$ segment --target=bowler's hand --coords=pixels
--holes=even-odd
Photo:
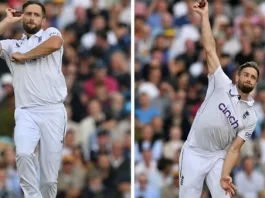
[[[232,197],[235,195],[235,191],[237,188],[232,182],[232,178],[229,176],[224,176],[226,177],[222,177],[220,181],[221,187],[225,190],[225,194],[229,194],[231,198]]]
[[[200,0],[198,1],[194,4],[192,8],[194,9],[192,10],[196,12],[201,16],[207,14],[208,14],[208,1],[206,0]]]
[[[20,22],[21,20],[22,22],[23,14],[20,16],[14,16],[14,14],[16,11],[16,10],[9,8],[7,8],[6,11],[6,21],[7,19],[8,23],[13,24]]]
[[[26,63],[24,62],[27,61],[27,59],[25,55],[21,53],[17,52],[12,54],[11,55],[11,61],[13,62],[17,62],[22,64]]]

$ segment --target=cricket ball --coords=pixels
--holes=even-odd
[[[204,0],[201,0],[199,4],[199,8],[201,8],[205,7],[206,3]]]
[[[15,11],[17,12],[13,12],[13,16],[16,17],[20,17],[23,13],[19,11]]]

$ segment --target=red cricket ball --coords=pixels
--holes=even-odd
[[[201,0],[199,4],[200,9],[201,8],[205,7],[206,3],[204,0]]]
[[[20,17],[23,13],[20,11],[15,11],[17,12],[13,12],[13,16],[16,17]]]

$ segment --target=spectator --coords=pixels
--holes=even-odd
[[[110,190],[105,187],[102,182],[102,177],[99,171],[95,169],[90,171],[87,176],[87,184],[82,190],[81,194],[81,198],[92,197],[111,197]]]
[[[7,168],[5,164],[2,161],[0,164],[0,197],[15,198],[16,198],[16,193],[10,189],[8,188],[7,181],[7,172],[6,168]]]
[[[97,168],[100,172],[102,177],[102,184],[103,182],[104,186],[108,186],[109,188],[113,188],[115,187],[114,182],[115,175],[115,171],[110,162],[108,155],[104,154],[99,154],[97,161]]]
[[[101,85],[105,87],[107,92],[113,92],[118,90],[118,85],[116,79],[113,78],[109,76],[107,76],[107,68],[104,62],[99,60],[95,63],[94,68],[95,66],[94,70],[95,74],[94,78],[84,83],[84,88],[86,92],[89,97],[94,97],[96,92],[96,89],[98,85]]]
[[[136,109],[135,113],[137,118],[139,122],[139,124],[150,124],[152,120],[155,116],[159,116],[160,114],[159,110],[157,108],[153,107],[150,106],[150,101],[149,97],[146,93],[142,93],[139,100],[140,107]]]
[[[159,198],[160,196],[159,192],[156,188],[149,184],[148,180],[145,174],[143,173],[137,177],[138,182],[136,183],[135,190],[135,197],[138,198]]]
[[[14,104],[15,104],[13,88],[12,83],[13,80],[11,75],[7,73],[5,74],[3,74],[1,78],[1,84],[3,88],[4,94],[0,104],[0,118],[2,121],[0,122],[0,126],[1,136],[5,136],[12,137],[14,126],[15,128],[15,123],[13,118],[14,116],[12,111],[14,110]]]
[[[59,171],[58,182],[58,194],[63,197],[66,196],[68,189],[73,188],[75,188],[80,189],[82,186],[84,181],[85,175],[83,170],[76,166],[75,167],[75,162],[73,156],[71,155],[67,155],[63,157],[62,164],[62,168],[60,172]]]
[[[163,186],[162,193],[161,197],[170,198],[179,198],[179,173],[178,171],[173,174],[173,183],[164,187]]]
[[[135,144],[135,158],[137,161],[141,161],[142,159],[141,153],[145,150],[151,150],[153,158],[156,160],[160,159],[162,155],[162,147],[163,145],[161,140],[158,140],[154,138],[154,133],[151,125],[144,125],[142,128],[142,138],[138,141]]]
[[[22,192],[20,188],[20,180],[18,172],[16,168],[16,161],[15,150],[12,146],[8,146],[3,152],[3,160],[4,160],[6,164],[7,176],[6,184],[8,189],[15,193],[16,197],[18,198],[22,197]]]
[[[265,186],[265,182],[264,178],[260,173],[260,172],[254,169],[255,165],[254,159],[251,157],[247,157],[245,158],[244,158],[242,163],[243,165],[243,170],[236,174],[235,177],[235,184],[238,188],[237,192],[239,196],[241,196],[243,198],[258,198],[259,193],[263,190]]]
[[[263,175],[265,175],[265,126],[264,121],[261,126],[261,131],[262,131],[259,139],[257,140],[256,141],[255,148],[256,152],[255,154],[257,155],[255,155],[259,161],[259,162]]]
[[[173,160],[174,159],[174,155],[178,149],[179,150],[183,145],[183,141],[181,139],[182,134],[181,129],[180,127],[172,127],[170,130],[170,138],[169,140],[164,146],[163,154],[165,158]]]
[[[129,174],[125,175],[120,175],[122,176],[118,177],[117,182],[117,190],[118,188],[117,192],[114,197],[121,198],[130,198],[130,191],[131,193],[130,183],[131,183]]]
[[[112,143],[112,151],[110,157],[110,163],[114,170],[116,175],[123,173],[127,173],[130,172],[130,161],[126,158],[124,156],[123,150],[123,146],[122,142],[118,141],[116,141]]]
[[[95,143],[91,145],[90,151],[91,149],[90,156],[90,160],[96,162],[100,154],[110,154],[111,149],[110,144],[110,142],[109,131],[102,129],[97,132],[97,139]]]

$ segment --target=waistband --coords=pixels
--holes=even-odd
[[[205,155],[218,155],[225,156],[227,151],[225,150],[208,151],[202,149],[196,146],[193,146],[191,145],[187,142],[185,142],[183,147],[185,148],[185,147],[193,150],[198,153]]]
[[[53,108],[64,107],[64,104],[62,103],[57,103],[55,104],[43,105],[37,106],[23,107],[17,109],[48,109]]]

